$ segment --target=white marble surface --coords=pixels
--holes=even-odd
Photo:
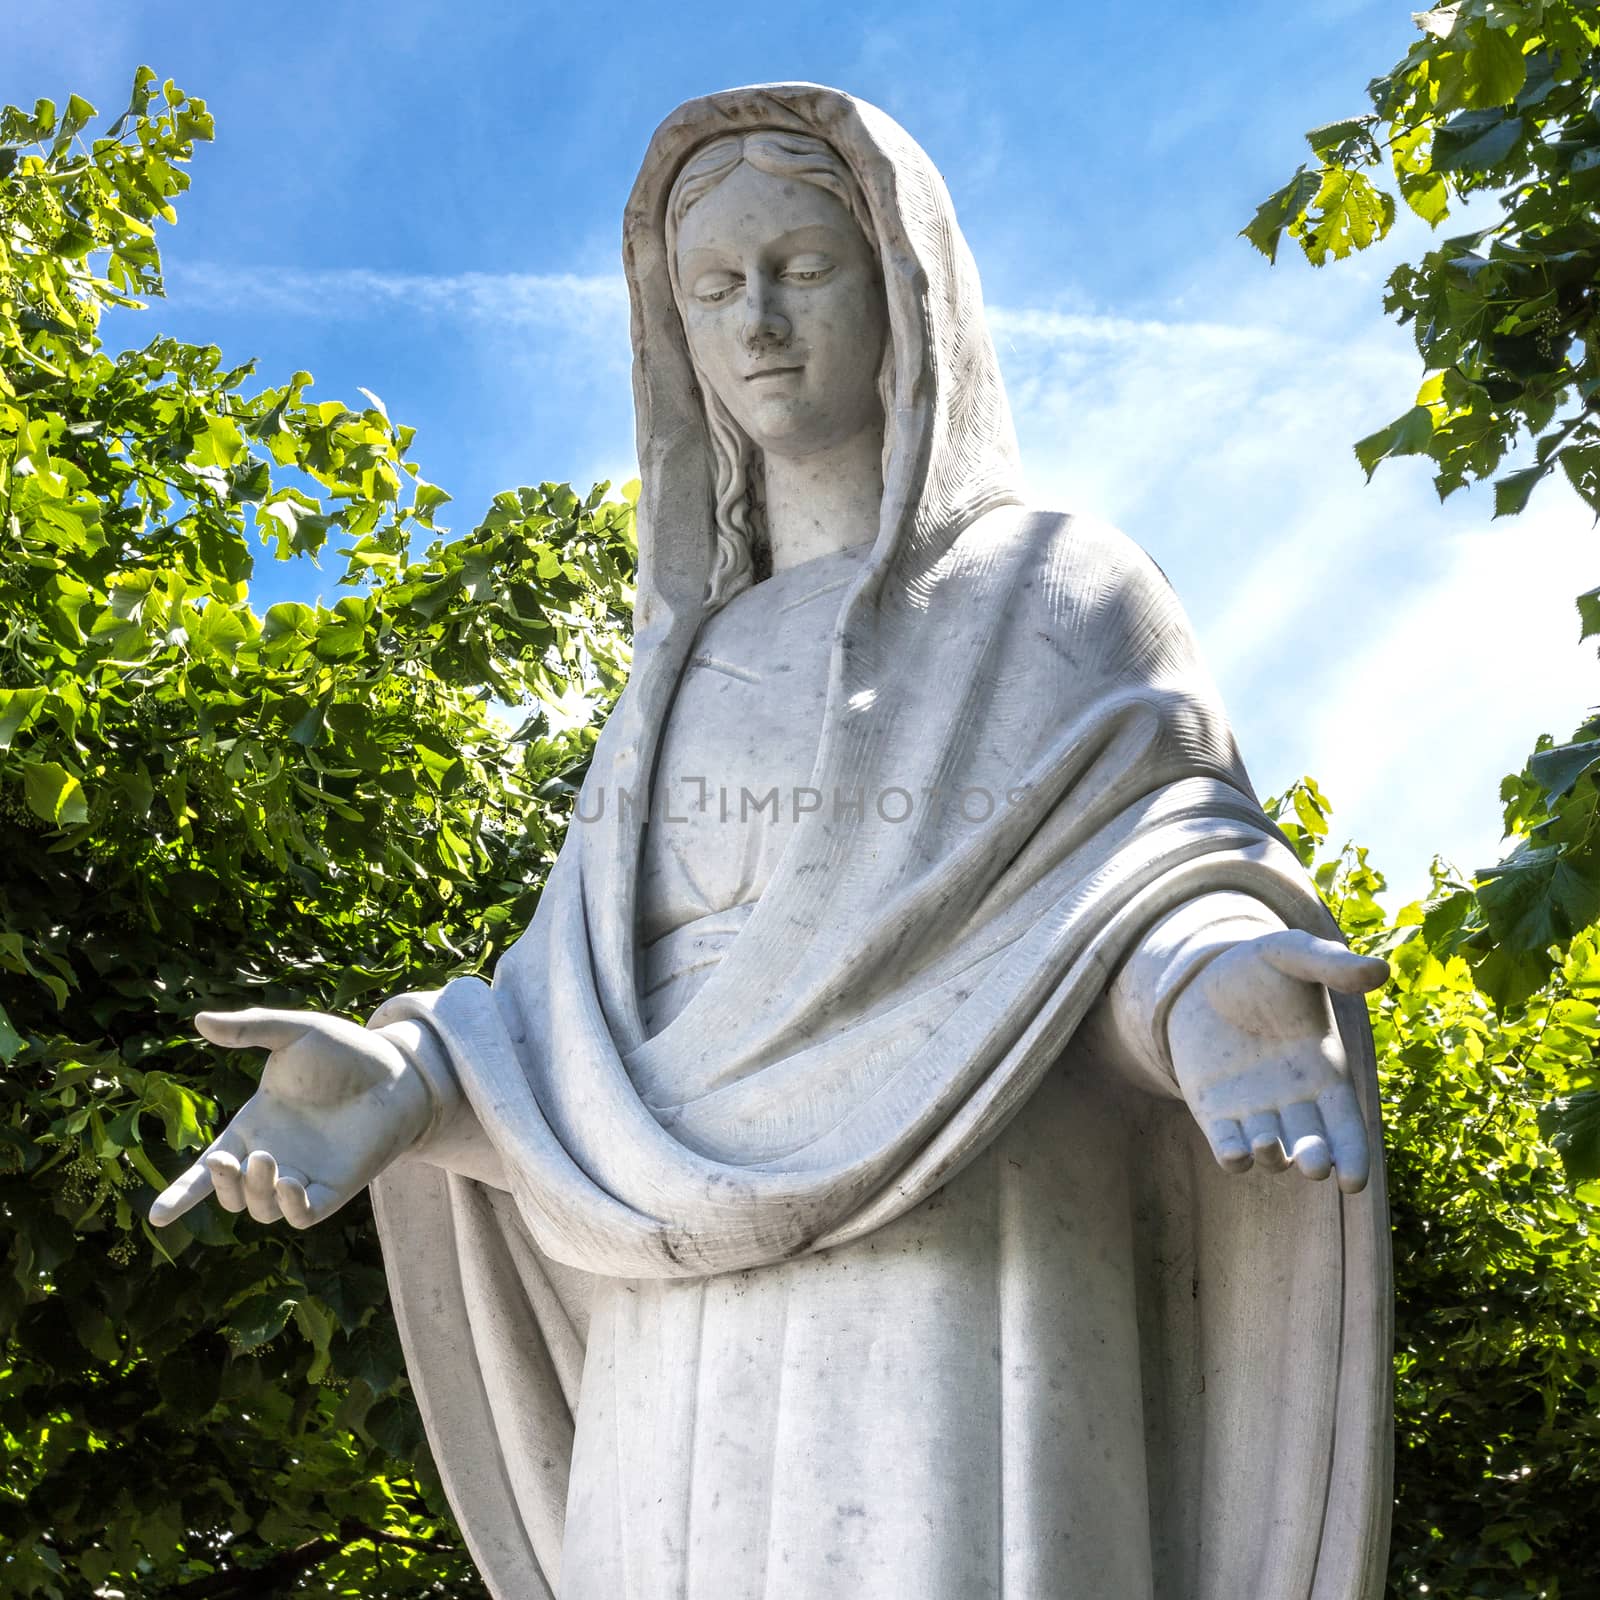
[[[1261,815],[1180,608],[1155,567],[1115,532],[1021,503],[1013,437],[972,265],[937,173],[901,128],[838,92],[798,84],[733,91],[682,107],[657,132],[625,219],[643,479],[637,669],[606,731],[538,917],[494,979],[391,1000],[364,1030],[334,1017],[257,1011],[202,1020],[208,1038],[270,1050],[259,1094],[151,1213],[158,1223],[205,1199],[305,1227],[372,1183],[407,1358],[446,1485],[492,1592],[566,1600],[921,1599],[1362,1600],[1381,1591],[1388,1497],[1387,1250],[1372,1051],[1359,996],[1385,969],[1346,950],[1298,866]]]

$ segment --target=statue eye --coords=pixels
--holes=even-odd
[[[786,280],[805,284],[822,282],[834,272],[834,264],[825,257],[815,256],[808,256],[795,259],[785,269],[783,275]]]
[[[716,304],[727,300],[742,287],[742,279],[734,274],[726,272],[711,272],[702,275],[695,283],[691,292],[695,299],[705,304]]]

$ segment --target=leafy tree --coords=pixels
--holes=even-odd
[[[1385,309],[1412,328],[1427,373],[1412,408],[1355,447],[1368,474],[1390,457],[1421,454],[1433,459],[1440,497],[1494,474],[1517,442],[1534,442],[1534,461],[1495,482],[1496,516],[1521,511],[1538,482],[1557,469],[1600,516],[1600,67],[1600,6],[1593,0],[1457,0],[1414,15],[1421,36],[1397,65],[1367,86],[1370,110],[1307,133],[1314,159],[1262,204],[1243,233],[1272,260],[1287,233],[1315,266],[1363,250],[1387,234],[1396,216],[1396,196],[1434,228],[1465,200],[1494,197],[1500,214],[1485,225],[1443,241],[1418,263],[1400,265],[1389,280]]]
[[[1461,891],[1437,869],[1430,897],[1388,916],[1377,901],[1385,882],[1358,846],[1330,852],[1328,805],[1314,783],[1304,779],[1278,808],[1283,825],[1356,948],[1389,957],[1393,981],[1370,1001],[1385,1112],[1396,1278],[1396,1509],[1388,1592],[1395,1599],[1591,1600],[1595,1593],[1595,1532],[1600,1520],[1600,1181],[1573,1188],[1544,1135],[1543,1108],[1591,1079],[1600,1023],[1600,934],[1591,928],[1570,941],[1538,989],[1513,1008],[1497,1008],[1456,946],[1453,899]]]
[[[410,437],[370,395],[359,407],[310,398],[308,373],[264,389],[213,349],[162,338],[114,356],[101,347],[101,311],[161,292],[155,224],[173,221],[194,145],[213,132],[205,106],[141,68],[128,110],[97,138],[84,100],[0,111],[0,1064],[0,1450],[0,1594],[69,1597],[481,1594],[447,1517],[405,1383],[366,1203],[303,1235],[204,1209],[155,1235],[143,1220],[153,1195],[251,1092],[259,1059],[219,1058],[191,1029],[195,1010],[263,1003],[343,1010],[483,967],[530,917],[594,729],[625,674],[633,507],[551,484],[500,494],[469,536],[448,541],[433,519],[447,499],[409,460]],[[263,540],[280,557],[339,553],[343,599],[251,610],[248,583]]]

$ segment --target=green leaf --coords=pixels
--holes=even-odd
[[[313,1347],[314,1356],[306,1375],[306,1382],[320,1383],[328,1372],[330,1344],[334,1330],[334,1321],[329,1311],[315,1300],[307,1298],[297,1302],[293,1313],[297,1328]]]
[[[190,632],[191,643],[203,652],[212,651],[229,656],[235,654],[252,636],[253,619],[235,607],[213,600],[204,607]]]
[[[1508,105],[1516,99],[1525,82],[1528,69],[1521,48],[1505,29],[1478,25],[1473,32],[1473,41],[1465,53],[1463,99],[1468,106],[1484,108]]]
[[[1391,457],[1426,453],[1432,443],[1435,429],[1433,415],[1428,407],[1419,405],[1412,408],[1386,427],[1358,442],[1353,449],[1369,480],[1382,460]]]
[[[325,543],[332,519],[316,508],[314,501],[309,507],[286,494],[256,507],[255,514],[264,537],[274,537],[278,546],[277,553],[280,559],[296,554],[315,554]]]
[[[313,608],[298,602],[280,602],[268,608],[262,625],[261,638],[264,644],[272,644],[288,636],[309,642],[316,632],[316,613]]]
[[[1600,761],[1600,739],[1560,745],[1534,754],[1528,762],[1529,773],[1546,792],[1546,803],[1552,805],[1571,791],[1579,779]]]
[[[1580,621],[1580,642],[1600,634],[1600,586],[1577,596],[1576,602]]]
[[[228,475],[228,497],[235,502],[255,503],[262,500],[271,490],[272,483],[270,466],[267,461],[247,454],[243,461],[237,464]]]
[[[111,1551],[97,1547],[83,1550],[77,1557],[78,1569],[85,1581],[95,1586],[96,1590],[102,1589],[117,1567],[117,1559]]]
[[[1377,121],[1375,116],[1369,114],[1339,120],[1308,131],[1305,137],[1319,161],[1326,161],[1345,146],[1356,140],[1371,142],[1371,130]]]
[[[143,1100],[145,1107],[157,1113],[162,1119],[167,1144],[174,1152],[201,1147],[209,1142],[200,1122],[201,1100],[196,1094],[164,1073],[152,1073],[146,1078]]]
[[[1450,194],[1447,182],[1436,173],[1429,171],[1421,174],[1402,173],[1397,180],[1403,198],[1414,213],[1432,227],[1447,216]]]
[[[1560,451],[1558,458],[1570,484],[1595,514],[1600,519],[1600,442],[1581,445],[1569,445]]]
[[[1585,1090],[1556,1100],[1539,1115],[1539,1126],[1562,1160],[1568,1180],[1574,1184],[1600,1178],[1600,1091]]]
[[[1495,110],[1473,110],[1460,113],[1436,133],[1433,146],[1433,166],[1437,171],[1474,175],[1487,172],[1502,163],[1519,143],[1527,131],[1522,118]]]
[[[1426,33],[1442,39],[1449,39],[1462,21],[1460,0],[1454,0],[1454,3],[1439,3],[1430,9],[1413,13],[1412,18],[1414,24]]]
[[[1259,206],[1252,220],[1240,233],[1274,263],[1281,235],[1287,227],[1300,221],[1321,187],[1321,175],[1302,166],[1290,180]]]
[[[87,801],[80,780],[58,762],[22,762],[26,802],[31,810],[44,820],[59,826],[73,826],[86,822],[88,815]]]
[[[1600,880],[1595,865],[1569,856],[1555,846],[1522,845],[1480,881],[1478,899],[1497,944],[1511,957],[1542,957],[1545,951],[1570,939],[1575,931],[1589,925],[1600,911]]]
[[[8,1064],[14,1060],[24,1046],[25,1041],[13,1026],[4,1006],[0,1004],[0,1064]]]
[[[250,1296],[231,1312],[222,1331],[239,1350],[253,1351],[277,1338],[283,1331],[295,1309],[297,1299],[278,1291],[270,1290]]]
[[[1520,514],[1525,508],[1534,488],[1546,474],[1546,468],[1539,466],[1513,472],[1495,481],[1494,488],[1494,518]]]
[[[1423,917],[1422,926],[1423,937],[1428,947],[1448,949],[1453,945],[1455,936],[1474,908],[1475,898],[1469,890],[1460,890],[1445,897],[1428,908]]]
[[[1364,248],[1386,235],[1393,223],[1395,208],[1392,196],[1378,190],[1363,173],[1339,166],[1324,169],[1323,179],[1306,218],[1294,227],[1307,257],[1314,265],[1323,265],[1331,254],[1336,260]]]
[[[61,134],[68,136],[75,134],[87,125],[97,114],[96,108],[86,100],[74,93],[70,95],[62,119]]]
[[[395,1397],[387,1397],[379,1400],[366,1415],[363,1426],[366,1433],[392,1457],[405,1461],[413,1458],[422,1442],[422,1430],[414,1406],[404,1405]]]
[[[196,459],[206,465],[230,466],[245,454],[247,447],[236,422],[227,414],[217,414],[206,418],[204,434],[196,454]]]
[[[326,698],[305,711],[289,730],[289,738],[298,745],[309,747],[317,744],[324,738],[324,725],[330,702]]]
[[[439,507],[451,501],[452,497],[439,486],[420,480],[415,484],[413,506],[417,515],[424,518],[430,518]]]
[[[47,696],[47,690],[42,686],[13,689],[0,688],[0,750],[9,747],[18,733],[28,727],[39,713]]]

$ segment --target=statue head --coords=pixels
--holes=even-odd
[[[623,218],[623,261],[629,290],[639,470],[639,577],[633,700],[643,708],[670,677],[707,614],[754,580],[765,545],[761,498],[770,463],[781,459],[796,479],[825,472],[827,441],[850,427],[882,428],[878,529],[852,601],[867,606],[886,584],[920,592],[921,576],[976,517],[1022,499],[1014,432],[984,315],[978,275],[938,169],[907,132],[876,107],[824,86],[791,82],[734,88],[688,101],[666,117],[652,138]],[[778,236],[803,222],[833,236],[795,253],[829,256],[828,270],[780,257]],[[689,251],[705,241],[741,247],[720,281],[689,271]],[[801,373],[744,383],[756,357],[739,343],[741,333],[772,367],[799,365]],[[758,246],[769,247],[755,292],[782,315],[750,316],[746,305]],[[836,295],[825,338],[809,309]],[[809,346],[798,363],[778,358],[803,343]],[[847,453],[858,466],[865,433]]]
[[[853,439],[865,430],[882,431],[894,372],[883,277],[871,217],[856,181],[835,150],[820,137],[792,131],[761,129],[711,139],[691,154],[673,184],[666,211],[668,265],[691,359],[704,401],[715,460],[717,549],[707,602],[715,609],[756,579],[763,552],[761,461],[766,454],[803,458]]]

